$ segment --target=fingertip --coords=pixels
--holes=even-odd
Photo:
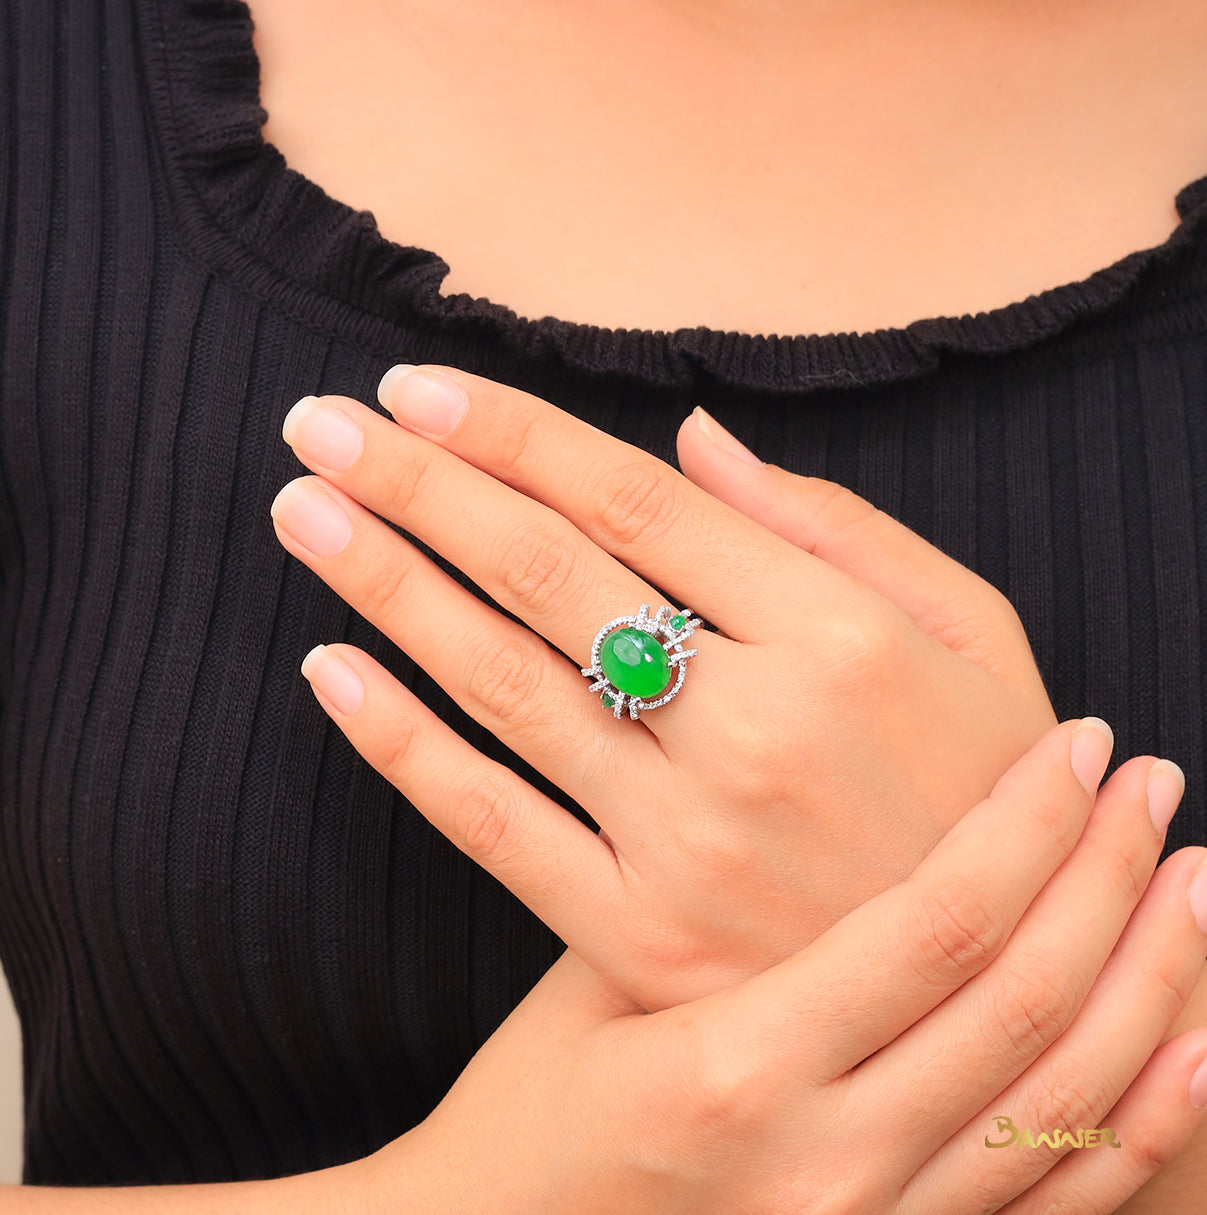
[[[391,409],[393,389],[398,382],[416,369],[416,365],[404,364],[400,363],[392,366],[384,373],[377,387],[377,398],[380,405],[387,410]]]
[[[356,671],[333,649],[322,644],[313,648],[306,656],[302,664],[302,674],[308,680],[321,702],[325,700],[324,707],[333,706],[341,716],[351,716],[361,708],[366,694],[364,682]]]
[[[1193,1109],[1200,1113],[1207,1111],[1207,1042],[1204,1042],[1198,1056],[1198,1060],[1189,1082],[1187,1095],[1189,1103]]]
[[[302,674],[309,681],[319,662],[326,647],[320,643],[314,647],[307,654],[302,661],[300,669]]]
[[[1158,760],[1150,768],[1147,779],[1147,795],[1151,818],[1156,831],[1163,836],[1184,796],[1186,783],[1184,771],[1173,761],[1163,758]]]
[[[1070,759],[1071,765],[1081,784],[1092,797],[1096,794],[1112,755],[1114,744],[1113,731],[1107,722],[1095,716],[1087,716],[1077,724],[1070,746]]]
[[[705,441],[727,459],[732,458],[748,465],[763,467],[763,462],[751,451],[701,407],[696,405],[690,416]]]

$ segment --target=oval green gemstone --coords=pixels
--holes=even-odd
[[[656,697],[670,683],[671,665],[668,655],[656,638],[634,627],[624,627],[608,635],[602,643],[600,654],[600,664],[604,673],[613,686],[631,696],[642,699]]]
[[[601,695],[601,702],[604,707],[613,707],[615,703],[614,699],[606,693]]]
[[[670,627],[677,631],[683,628],[686,623],[686,618],[682,615],[675,615],[670,618],[669,623]]]

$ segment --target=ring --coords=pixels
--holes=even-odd
[[[652,620],[648,614],[649,604],[642,603],[636,616],[622,616],[608,622],[597,632],[592,646],[590,667],[581,668],[581,673],[595,680],[587,690],[592,693],[601,691],[601,704],[613,709],[614,718],[619,719],[626,707],[632,720],[638,719],[640,711],[663,705],[675,696],[683,684],[687,659],[697,654],[698,650],[683,650],[681,644],[702,621],[691,617],[690,608],[675,614],[671,606],[662,606]],[[673,671],[675,675],[673,686],[668,686]]]

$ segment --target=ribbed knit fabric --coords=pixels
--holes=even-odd
[[[340,392],[372,404],[378,377],[395,361],[447,363],[524,388],[673,463],[678,423],[699,402],[765,459],[850,486],[1001,588],[1019,609],[1059,718],[1098,713],[1116,729],[1118,759],[1149,752],[1178,761],[1190,783],[1165,851],[1205,841],[1201,587],[1207,568],[1207,176],[1177,194],[1181,226],[1166,244],[1000,310],[857,335],[759,336],[696,329],[654,333],[521,318],[497,303],[439,292],[447,267],[435,254],[386,242],[373,223],[290,170],[261,137],[257,69],[247,8],[233,0],[18,0],[0,7],[0,325],[0,950],[25,1030],[28,1182],[94,1184],[250,1178],[316,1168],[366,1154],[424,1118],[478,1047],[562,950],[559,941],[501,886],[460,855],[356,754],[321,711],[297,667],[313,644],[345,640],[375,655],[468,739],[573,811],[576,806],[460,711],[438,686],[278,545],[268,512],[278,488],[302,471],[279,435],[284,412],[303,393]]]

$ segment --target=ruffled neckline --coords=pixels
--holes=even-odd
[[[1174,198],[1181,223],[1162,245],[1135,252],[1077,282],[1064,284],[988,312],[917,320],[905,326],[865,332],[778,336],[694,328],[660,331],[609,328],[551,318],[529,319],[486,298],[440,292],[449,267],[434,251],[399,245],[381,235],[371,212],[351,208],[293,169],[261,133],[268,116],[260,104],[260,65],[252,40],[252,14],[243,0],[140,0],[146,20],[144,44],[152,108],[183,236],[204,263],[226,272],[301,320],[390,354],[408,330],[423,324],[455,337],[495,338],[520,357],[554,359],[575,370],[626,376],[657,386],[688,387],[703,373],[721,383],[756,391],[800,392],[816,388],[872,387],[933,372],[943,352],[990,356],[1027,348],[1108,310],[1136,286],[1148,267],[1172,260],[1189,246],[1207,218],[1207,175],[1189,183]],[[1206,257],[1193,264],[1193,287],[1207,287]]]

